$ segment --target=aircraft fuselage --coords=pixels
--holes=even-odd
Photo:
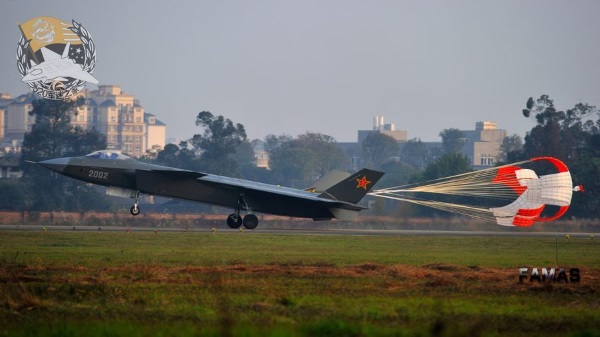
[[[286,216],[310,218],[321,220],[351,216],[365,208],[357,205],[355,199],[360,200],[368,190],[365,183],[372,183],[366,179],[368,174],[372,181],[378,180],[383,173],[364,169],[355,176],[337,184],[337,189],[328,190],[321,194],[290,188],[215,175],[144,163],[120,154],[100,151],[90,155],[79,157],[61,158],[42,161],[40,165],[69,177],[90,183],[132,191],[131,196],[136,198],[136,202],[131,210],[132,214],[140,214],[137,206],[137,196],[141,193],[189,200],[233,208],[237,217],[240,210],[261,212]],[[350,201],[343,201],[347,195]],[[252,223],[246,227],[252,228]]]

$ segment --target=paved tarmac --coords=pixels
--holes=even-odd
[[[261,229],[260,225],[256,230],[219,228],[213,230],[219,234],[248,234],[252,235],[263,234],[292,235],[341,235],[364,236],[374,235],[383,236],[489,236],[516,237],[563,237],[568,234],[572,237],[583,237],[588,238],[592,235],[599,236],[598,233],[575,233],[553,232],[525,232],[513,231],[509,232],[483,231],[458,231],[436,230],[372,230],[350,229],[305,229],[301,228],[293,229],[273,229],[265,228]],[[191,229],[171,228],[107,226],[98,227],[92,226],[48,226],[26,225],[0,225],[0,231],[25,231],[74,232],[128,232],[141,233],[145,232],[150,233],[210,233],[214,231],[207,228],[195,228]]]

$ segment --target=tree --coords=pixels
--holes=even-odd
[[[379,132],[371,132],[365,139],[362,144],[362,151],[366,164],[374,168],[379,168],[383,163],[391,158],[399,157],[399,147],[398,143],[394,138]]]
[[[7,179],[1,179],[4,181],[0,181],[0,189],[3,193],[0,193],[0,209],[5,210],[21,210],[28,206],[27,204],[28,198],[27,192],[25,189],[25,185],[20,181],[15,181]]]
[[[202,152],[199,164],[200,170],[210,173],[233,176],[236,175],[237,165],[235,160],[231,160],[237,149],[247,138],[244,126],[238,123],[234,125],[232,121],[221,116],[214,116],[211,112],[203,111],[198,114],[196,121],[196,125],[204,128],[204,133],[194,135],[190,143]]]
[[[85,155],[99,149],[106,148],[106,138],[94,129],[88,130],[72,126],[68,112],[86,103],[82,98],[72,101],[36,100],[32,102],[33,110],[29,113],[36,118],[31,131],[25,134],[21,157],[22,161],[38,161],[53,158]],[[22,180],[30,200],[32,210],[47,210],[51,209],[72,210],[80,210],[99,209],[108,207],[108,202],[89,186],[81,182],[60,176],[34,165],[23,164],[24,176]]]
[[[449,129],[445,129],[441,131],[439,135],[442,139],[442,145],[444,153],[460,153],[462,150],[466,142],[464,135],[459,129],[451,128]]]
[[[418,170],[422,170],[426,165],[430,163],[433,159],[429,150],[425,144],[418,138],[414,138],[407,141],[402,147],[400,152],[402,161],[409,165]]]
[[[306,133],[295,139],[287,135],[282,135],[278,136],[272,135],[267,136],[265,140],[265,149],[269,155],[269,165],[271,169],[271,182],[300,188],[305,187],[330,171],[334,169],[344,169],[347,165],[347,159],[340,148],[337,145],[334,138],[330,136],[318,133]]]
[[[254,149],[255,145],[258,140],[250,142],[246,140],[239,145],[236,149],[234,158],[237,164],[238,171],[241,178],[254,181],[266,182],[266,176],[268,172],[265,168],[257,167],[257,162],[255,153]]]
[[[308,178],[312,180],[315,180],[335,169],[345,168],[347,165],[347,159],[343,152],[337,145],[335,138],[325,134],[308,132],[298,136],[295,146],[298,148],[303,148],[307,150],[315,157]]]
[[[167,166],[179,168],[183,169],[194,170],[198,169],[198,157],[194,151],[189,148],[188,142],[182,141],[179,145],[173,144],[167,144],[162,151],[158,153],[155,161],[159,164]]]
[[[289,145],[289,143],[293,141],[293,137],[287,134],[277,135],[270,134],[265,137],[265,150],[269,155],[269,157],[276,156],[278,151]]]
[[[400,161],[389,161],[385,163],[379,168],[386,173],[377,184],[377,188],[386,188],[390,187],[401,186],[418,181],[421,172],[417,170],[413,167],[404,162]]]
[[[427,181],[455,175],[472,171],[469,159],[465,155],[452,152],[450,152],[437,159],[426,167],[422,174],[422,181]]]
[[[37,161],[44,159],[60,157],[84,155],[92,152],[96,150],[106,148],[106,137],[94,129],[85,130],[79,127],[74,127],[70,122],[69,112],[86,103],[81,97],[74,101],[46,100],[47,99],[34,100],[32,103],[33,109],[30,113],[35,119],[31,132],[26,133],[24,138],[22,152],[22,160]]]
[[[585,119],[596,111],[596,107],[580,103],[565,112],[556,109],[553,100],[547,95],[543,95],[535,101],[530,97],[526,104],[526,109],[522,109],[525,117],[534,117],[537,124],[525,137],[524,151],[527,157],[545,156],[544,155],[556,157],[566,162],[573,162],[578,160],[579,150],[586,145],[585,140],[590,130],[594,127],[592,122]]]
[[[502,162],[508,163],[515,162],[522,159],[523,153],[523,142],[520,136],[514,133],[513,135],[505,137],[500,147],[499,160]]]
[[[600,208],[597,206],[600,205],[600,178],[600,148],[600,117],[595,126],[590,129],[586,141],[586,146],[583,147],[580,153],[579,161],[569,167],[571,172],[574,184],[583,184],[586,192],[582,194],[577,192],[573,196],[570,209],[568,215],[586,218],[600,218]]]
[[[597,112],[597,107],[582,103],[578,103],[571,109],[564,111],[557,110],[552,99],[547,95],[542,95],[535,101],[531,96],[526,103],[526,108],[521,111],[526,118],[533,118],[536,124],[526,136],[523,150],[525,158],[529,158],[541,156],[552,156],[564,161],[569,168],[574,184],[583,184],[587,192],[582,195],[578,193],[574,194],[568,216],[593,217],[600,217],[600,211],[597,206],[600,202],[600,197],[597,192],[600,188],[600,184],[597,178],[600,174],[600,153],[598,153],[600,119],[595,123],[588,117]]]

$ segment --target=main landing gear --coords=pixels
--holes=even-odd
[[[239,197],[238,203],[234,213],[229,215],[227,218],[227,224],[229,227],[234,229],[239,228],[243,225],[247,229],[254,229],[258,226],[259,222],[258,217],[254,214],[250,213],[242,217],[240,214],[241,209],[247,210],[251,212],[251,210],[246,203],[242,193]],[[130,209],[130,213],[134,216],[140,215],[141,211],[139,205],[139,190],[134,193],[130,196],[135,199],[133,206]]]
[[[243,217],[239,214],[241,209],[245,209],[251,211],[244,199],[244,194],[240,195],[238,200],[238,204],[235,210],[235,213],[231,214],[227,217],[227,223],[230,228],[239,228],[243,225],[246,229],[255,229],[258,225],[259,221],[257,216],[251,213],[248,214]]]
[[[234,228],[239,228],[243,225],[247,229],[255,229],[258,225],[258,217],[253,214],[248,214],[242,218],[240,214],[232,213],[227,218],[227,225],[231,228],[236,229]]]

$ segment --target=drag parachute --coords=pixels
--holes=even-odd
[[[573,191],[583,191],[582,185],[573,187],[571,175],[566,165],[561,161],[552,157],[537,157],[526,161],[462,174],[416,185],[402,186],[377,190],[369,194],[376,196],[391,199],[404,201],[492,221],[504,226],[529,226],[536,222],[540,222],[556,220],[565,214],[571,202]],[[523,166],[533,163],[550,163],[552,173],[539,175],[532,169]],[[468,199],[476,201],[472,204],[442,201],[433,195],[448,195],[460,200]],[[557,206],[558,210],[552,215],[543,217],[542,213],[547,205]]]

